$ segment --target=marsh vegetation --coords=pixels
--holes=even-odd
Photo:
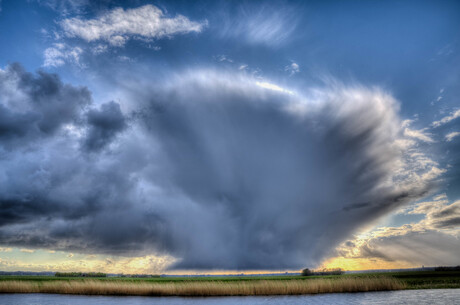
[[[240,296],[263,295],[292,295],[340,292],[359,292],[410,289],[455,288],[460,288],[460,272],[454,271],[447,272],[443,271],[407,271],[405,272],[383,272],[319,276],[315,275],[307,276],[245,276],[199,277],[167,277],[145,278],[109,277],[91,278],[83,277],[27,276],[0,276],[0,293],[46,293],[92,295],[127,295],[160,296]]]
[[[50,281],[43,282],[35,281],[0,281],[0,292],[7,293],[46,293],[69,294],[100,295],[132,295],[155,296],[239,296],[262,295],[294,295],[339,292],[360,292],[404,289],[405,285],[400,281],[390,277],[369,277],[365,278],[339,278],[306,280],[268,280],[246,281],[199,281],[153,282],[141,281],[137,282],[88,280]]]

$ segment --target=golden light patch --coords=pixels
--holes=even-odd
[[[362,270],[385,269],[393,269],[406,268],[417,267],[411,264],[399,261],[388,262],[381,259],[355,258],[336,257],[326,260],[319,269],[326,268],[341,268],[344,270],[354,271],[355,270]]]

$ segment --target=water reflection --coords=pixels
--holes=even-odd
[[[264,304],[296,305],[300,304],[304,305],[313,304],[383,304],[387,305],[398,304],[415,304],[419,305],[446,304],[459,304],[460,296],[460,289],[431,289],[429,290],[415,290],[380,292],[356,293],[330,294],[295,296],[253,297],[213,297],[203,298],[163,297],[118,297],[96,296],[84,296],[41,294],[6,294],[0,295],[0,304],[7,305],[20,305],[24,304],[33,305],[125,305],[163,304],[168,305],[197,305],[206,304],[229,305],[234,304],[253,305]]]

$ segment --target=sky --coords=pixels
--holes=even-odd
[[[296,271],[303,268],[386,269],[460,264],[460,3],[454,1],[178,1],[1,0],[0,5],[0,271],[87,271],[117,273],[210,273]]]

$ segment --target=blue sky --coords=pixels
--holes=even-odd
[[[80,263],[87,254],[95,263],[90,268],[115,271],[104,260],[141,262],[148,267],[132,267],[135,273],[171,270],[289,270],[308,265],[344,266],[349,269],[404,267],[423,265],[458,264],[460,211],[460,99],[460,7],[457,1],[163,1],[5,0],[0,2],[0,111],[0,121],[2,186],[0,194],[4,225],[0,227],[0,261],[5,269],[85,269]],[[54,253],[59,253],[59,265],[46,264]],[[120,232],[99,227],[105,220],[108,228],[120,225]],[[113,220],[121,217],[126,212],[121,224]],[[82,227],[94,228],[93,235]]]

